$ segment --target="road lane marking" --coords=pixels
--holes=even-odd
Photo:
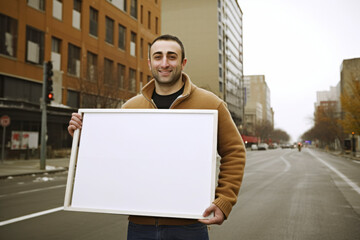
[[[66,184],[62,184],[64,185],[58,185],[50,187],[40,188],[31,190],[23,191],[15,193],[6,194],[0,195],[0,198],[11,196],[19,195],[24,194],[36,192],[47,190],[55,189],[63,187],[66,187]]]
[[[60,207],[39,212],[27,215],[16,218],[15,218],[0,222],[0,226],[2,226],[17,222],[40,216],[56,212],[60,211],[64,209],[63,205],[62,207]]]
[[[351,187],[359,194],[360,194],[360,187],[358,186],[343,174],[335,168],[326,162],[322,159],[318,157],[311,151],[308,152],[315,157],[318,160],[326,166],[335,173],[341,178]]]
[[[280,157],[281,159],[286,165],[285,170],[284,168],[283,173],[287,172],[290,168],[291,166],[289,162],[282,156]]]

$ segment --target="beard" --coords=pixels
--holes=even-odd
[[[174,68],[173,70],[170,74],[170,75],[165,77],[160,75],[157,69],[152,68],[151,71],[154,78],[156,82],[160,85],[165,85],[169,86],[174,85],[177,83],[180,78],[182,74],[181,66]]]

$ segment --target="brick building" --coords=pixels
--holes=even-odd
[[[54,70],[54,100],[48,107],[48,147],[55,151],[47,151],[55,155],[56,150],[67,149],[71,146],[71,138],[66,131],[71,112],[75,111],[79,108],[118,107],[125,101],[138,93],[142,86],[148,82],[151,75],[147,63],[147,56],[148,46],[156,36],[160,35],[161,0],[94,0],[90,1],[74,0],[16,0],[12,1],[0,1],[0,116],[7,115],[11,118],[11,124],[6,130],[6,158],[22,158],[25,151],[27,156],[30,152],[18,149],[11,150],[12,132],[40,132],[41,120],[40,99],[42,95],[43,69],[43,62],[52,61]],[[38,157],[38,150],[31,150],[30,157]]]

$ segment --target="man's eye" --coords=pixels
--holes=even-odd
[[[170,57],[169,55],[169,59],[173,60],[177,58],[176,57],[175,55],[171,55]]]
[[[161,59],[161,56],[154,56],[154,59],[158,60]]]

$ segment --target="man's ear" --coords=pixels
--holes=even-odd
[[[182,62],[182,70],[183,70],[187,62],[187,58],[184,58]]]

